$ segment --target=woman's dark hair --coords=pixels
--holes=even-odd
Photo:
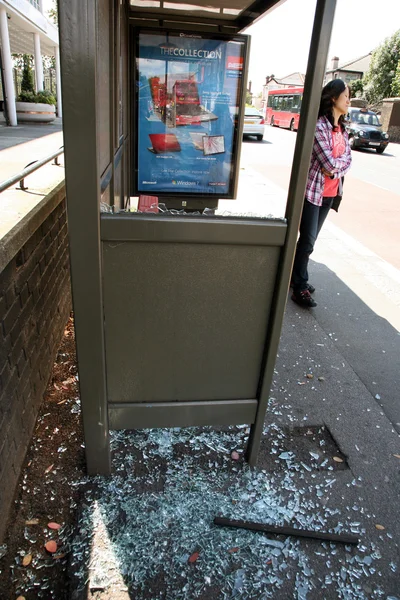
[[[341,79],[334,79],[325,85],[322,91],[318,115],[318,117],[325,116],[334,127],[333,106],[334,106],[333,101],[338,99],[339,96],[345,91],[347,84]],[[338,122],[343,132],[345,128],[344,121],[344,115],[341,115]],[[349,98],[350,96],[350,89],[349,91]]]

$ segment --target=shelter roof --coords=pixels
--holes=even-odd
[[[287,0],[179,0],[175,1],[157,0],[130,0],[131,15],[135,16],[149,18],[167,20],[184,20],[194,23],[209,22],[217,26],[226,25],[231,29],[241,31],[252,24],[269,11],[284,3]]]

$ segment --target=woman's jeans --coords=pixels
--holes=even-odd
[[[301,291],[307,289],[308,277],[308,264],[310,255],[313,251],[315,242],[332,205],[333,197],[325,197],[321,206],[316,206],[305,199],[300,226],[300,235],[297,244],[292,274],[292,283],[294,291]]]

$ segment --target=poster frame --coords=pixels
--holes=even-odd
[[[250,41],[250,36],[236,33],[220,33],[211,28],[208,32],[204,27],[200,29],[183,27],[179,29],[175,27],[169,27],[141,26],[131,25],[130,37],[131,93],[131,196],[150,195],[157,196],[160,201],[167,201],[175,198],[180,205],[189,207],[194,201],[205,202],[208,206],[217,205],[219,199],[236,199],[237,194],[245,102],[246,98]],[[139,55],[139,36],[144,33],[167,36],[199,37],[207,40],[240,41],[243,45],[243,64],[241,77],[237,77],[238,85],[237,97],[238,101],[238,109],[236,121],[233,127],[233,135],[231,169],[229,181],[229,190],[225,193],[209,193],[185,190],[181,192],[177,191],[154,189],[154,191],[141,189],[138,182],[139,170],[139,112],[137,88],[138,74],[136,60]]]

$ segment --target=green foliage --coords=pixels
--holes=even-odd
[[[56,105],[56,100],[52,93],[50,91],[44,90],[40,90],[36,95],[36,102],[46,104],[52,105]]]
[[[390,94],[394,97],[400,97],[400,59],[397,66],[397,67],[395,76],[392,82],[392,86],[391,90],[392,94]]]
[[[370,67],[364,77],[364,92],[369,102],[374,103],[392,95],[392,84],[400,58],[400,29],[389,38],[386,38],[382,44],[373,51]]]
[[[353,80],[349,82],[348,86],[350,90],[351,94],[351,97],[362,97],[364,84],[363,86],[363,80],[359,79],[357,80]]]
[[[33,79],[31,61],[32,63],[32,57],[27,54],[23,54],[23,72],[21,86],[21,93],[30,93],[35,94]]]
[[[20,95],[18,97],[18,101],[24,102],[35,103],[40,103],[52,105],[56,105],[56,100],[50,91],[42,90],[37,93],[31,92],[25,92],[21,91]]]
[[[52,8],[48,10],[48,15],[51,21],[57,26],[58,26],[58,11],[57,4],[55,0],[53,0],[53,6]]]
[[[247,90],[246,95],[246,105],[251,106],[252,106],[252,99],[253,95],[249,92]]]

